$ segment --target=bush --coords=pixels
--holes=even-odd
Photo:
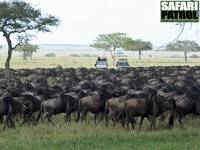
[[[173,58],[181,58],[181,56],[177,55],[173,55],[169,57]]]
[[[85,53],[87,54],[83,54],[80,56],[85,57],[99,57],[99,56],[94,54],[92,55]]]
[[[48,57],[56,57],[56,54],[54,53],[49,53],[44,56]]]
[[[79,57],[81,56],[75,53],[73,54],[68,55],[71,57]]]
[[[99,57],[99,56],[94,54],[90,57]]]
[[[63,69],[62,65],[58,64],[56,67],[56,68],[61,69]]]
[[[89,54],[83,54],[80,56],[85,57],[91,57],[91,55]]]
[[[199,56],[195,54],[194,54],[189,57],[191,58],[199,58]]]

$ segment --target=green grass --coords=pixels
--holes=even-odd
[[[33,60],[29,60],[25,61],[23,60],[19,57],[13,57],[13,59],[11,61],[11,67],[15,69],[24,68],[43,68],[52,67],[50,68],[56,67],[59,65],[61,65],[63,67],[76,67],[74,68],[81,67],[94,67],[94,65],[97,59],[96,57],[78,57],[64,56],[62,57],[57,57],[53,58],[41,57],[34,58]],[[128,57],[130,66],[135,67],[141,66],[145,67],[152,66],[169,66],[186,65],[193,66],[200,65],[200,59],[190,58],[188,59],[188,63],[185,63],[183,58],[157,58],[147,59],[143,59],[140,61],[136,58],[132,57]],[[4,68],[5,57],[0,57],[0,68]],[[112,61],[109,57],[109,67],[112,67]]]
[[[169,150],[174,149],[189,150],[196,150],[200,149],[200,130],[198,125],[200,121],[199,119],[188,120],[184,128],[180,129],[176,123],[175,129],[167,129],[166,122],[157,122],[157,130],[152,132],[147,131],[149,124],[150,123],[146,121],[143,127],[143,131],[139,133],[138,129],[134,130],[128,131],[124,129],[119,126],[113,129],[112,127],[106,127],[103,122],[95,126],[93,120],[86,124],[76,124],[73,122],[69,124],[64,123],[63,118],[61,119],[54,118],[54,122],[58,122],[55,127],[47,125],[49,123],[41,123],[37,126],[26,127],[19,127],[15,130],[9,129],[0,133],[0,146],[1,150],[11,150],[9,149],[18,150],[36,150],[40,149],[55,150],[107,150],[130,150],[134,149],[145,150]]]

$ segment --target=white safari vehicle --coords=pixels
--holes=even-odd
[[[116,64],[116,68],[118,69],[122,69],[129,68],[129,65],[128,60],[126,55],[122,56],[120,56]]]
[[[99,56],[96,62],[95,67],[98,69],[107,69],[108,67],[108,62],[106,58],[101,58]]]

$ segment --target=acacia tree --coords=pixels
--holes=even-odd
[[[152,46],[151,42],[147,41],[137,40],[133,40],[132,38],[128,37],[124,40],[123,47],[125,50],[135,51],[138,51],[139,53],[139,60],[141,60],[141,52],[145,50],[152,50]]]
[[[200,51],[200,46],[194,41],[185,40],[183,41],[178,40],[177,42],[176,40],[176,42],[172,44],[168,44],[166,47],[166,50],[173,51],[183,51],[184,53],[185,61],[187,64],[187,53],[189,52],[196,51]]]
[[[119,33],[102,34],[99,35],[91,46],[97,48],[105,50],[110,52],[113,62],[113,65],[115,65],[116,54],[115,52],[117,48],[122,48],[122,43],[123,45],[124,38],[126,38],[126,34],[125,33],[121,33],[117,32]]]
[[[22,44],[16,48],[16,51],[21,52],[22,52],[23,58],[23,60],[27,60],[28,56],[29,57],[32,59],[32,55],[35,51],[36,53],[38,48],[39,49],[38,45],[33,45],[28,43],[24,43]]]
[[[58,26],[59,24],[59,19],[53,16],[46,14],[47,15],[42,14],[41,10],[37,8],[35,8],[29,3],[19,0],[6,0],[2,2],[0,2],[0,33],[1,31],[7,42],[8,48],[8,55],[5,64],[5,78],[9,78],[10,76],[10,62],[12,55],[12,51],[23,42],[26,42],[32,38],[31,33],[33,33],[33,31],[40,32],[50,32],[50,27],[53,26]],[[17,40],[14,45],[14,41],[13,38],[17,38]]]

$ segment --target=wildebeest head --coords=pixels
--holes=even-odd
[[[7,93],[12,97],[16,97],[21,96],[22,90],[22,89],[12,86],[8,86],[6,89]]]
[[[112,98],[110,97],[114,96],[115,92],[115,89],[112,83],[108,82],[104,83],[103,83],[99,85],[98,86],[98,90],[102,98],[105,99]]]

